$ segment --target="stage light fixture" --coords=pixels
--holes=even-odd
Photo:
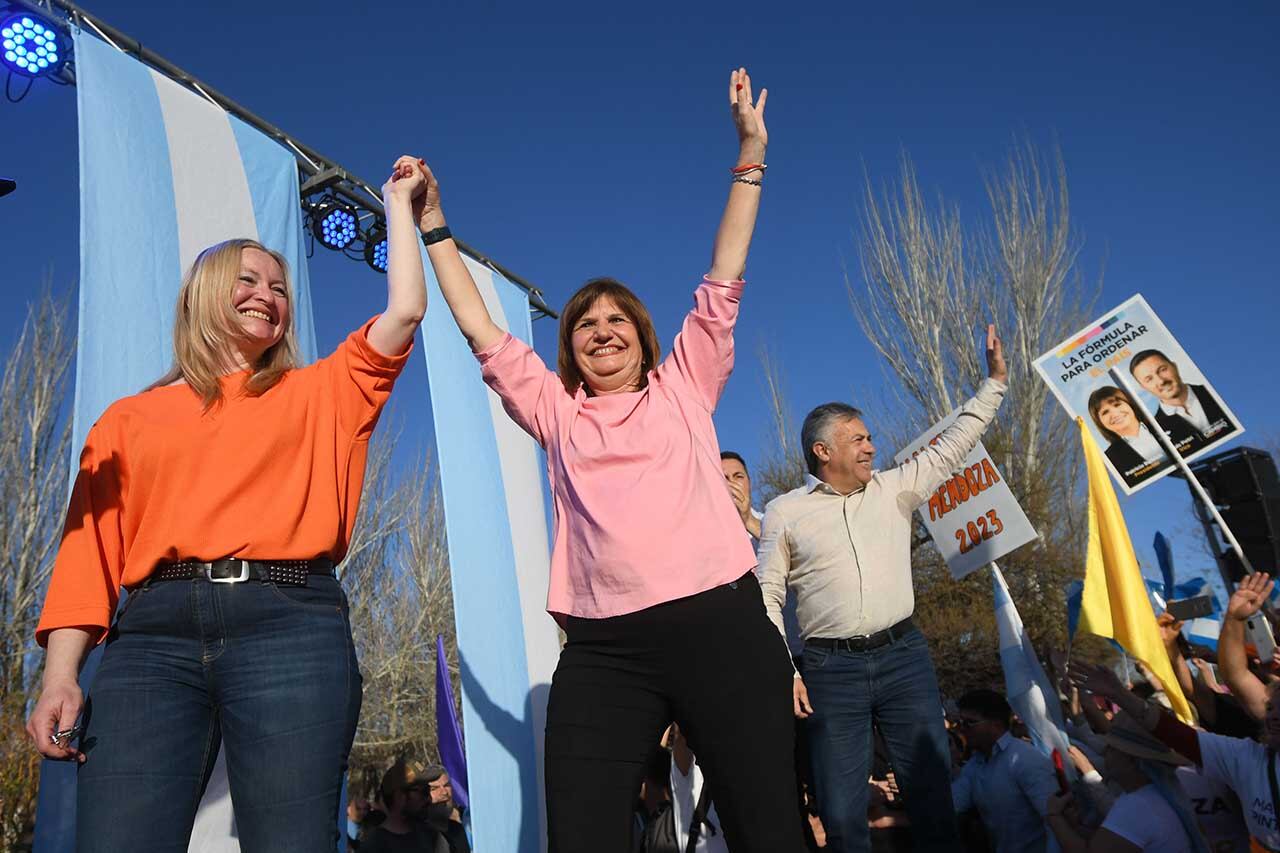
[[[65,63],[66,50],[62,48],[58,34],[52,23],[30,13],[19,12],[6,15],[0,21],[0,47],[3,51],[1,55],[4,66],[17,73],[32,78],[44,75],[57,73]]]
[[[312,224],[313,235],[328,249],[343,250],[359,237],[359,215],[355,209],[332,198],[326,198],[313,209]]]
[[[385,273],[387,269],[387,238],[385,225],[379,221],[366,236],[364,254],[365,261],[374,270],[381,273]]]

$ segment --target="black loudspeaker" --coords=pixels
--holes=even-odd
[[[1270,454],[1253,448],[1241,447],[1200,460],[1190,466],[1239,542],[1254,570],[1275,575],[1280,564],[1280,479],[1275,462]],[[1230,548],[1224,556],[1233,580],[1238,580],[1244,571]]]

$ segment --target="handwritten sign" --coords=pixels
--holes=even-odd
[[[958,579],[1036,539],[1038,535],[983,445],[980,441],[958,470],[938,487],[918,511],[936,546],[948,565],[954,577]],[[897,454],[895,461],[900,464],[924,451],[959,414],[958,409],[936,424]]]

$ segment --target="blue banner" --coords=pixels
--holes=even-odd
[[[478,363],[455,325],[428,264],[429,309],[423,327],[452,577],[473,834],[477,851],[545,851],[545,810],[542,775],[546,698],[559,653],[559,637],[554,621],[545,612],[550,554],[545,456],[535,442],[509,419],[496,396],[482,381]],[[467,257],[466,262],[495,322],[526,343],[533,344],[527,294],[498,274]]]

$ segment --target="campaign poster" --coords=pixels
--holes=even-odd
[[[1242,424],[1140,294],[1134,296],[1038,358],[1035,367],[1070,416],[1082,418],[1103,450],[1109,470],[1128,495],[1165,476],[1177,467],[1138,413],[1139,406],[1147,412],[1184,458],[1192,461],[1244,432]],[[1136,400],[1108,374],[1111,367],[1124,374],[1137,396]]]
[[[1036,539],[1038,535],[983,445],[980,441],[966,458],[961,467],[918,508],[923,522],[954,577],[958,579]],[[924,450],[959,416],[956,409],[896,454],[895,461],[901,464]]]

